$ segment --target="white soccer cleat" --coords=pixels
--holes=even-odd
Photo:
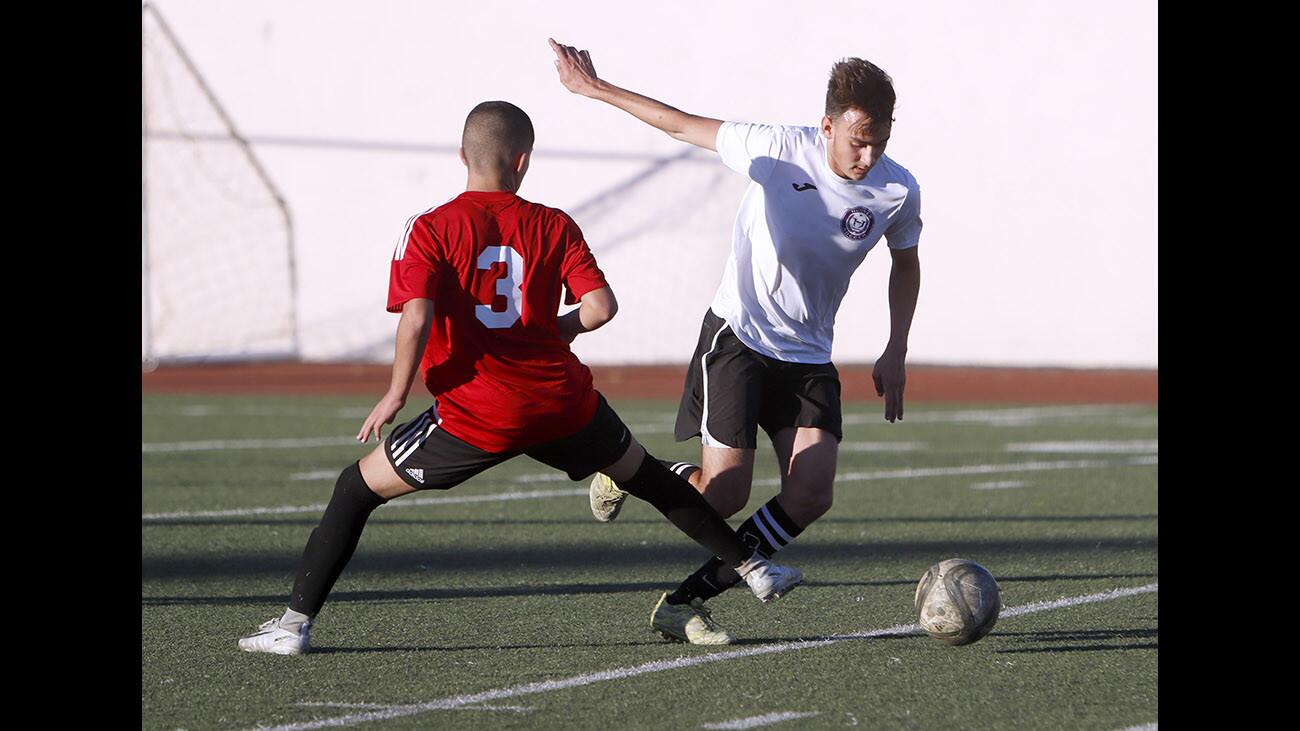
[[[307,653],[310,645],[310,631],[311,621],[304,622],[297,631],[280,626],[278,617],[260,625],[257,632],[239,639],[239,647],[245,652],[262,652],[283,655],[298,655]]]
[[[669,593],[665,592],[656,605],[651,616],[651,627],[666,639],[700,645],[723,645],[735,643],[736,638],[715,623],[712,619],[709,610],[704,607],[702,599],[696,598],[688,605],[673,605],[666,602]]]
[[[776,600],[787,594],[803,581],[803,575],[797,568],[787,567],[773,563],[769,560],[756,555],[737,568],[737,572],[741,574],[755,596],[765,603]]]
[[[617,487],[613,480],[602,473],[597,473],[590,483],[589,497],[592,513],[599,522],[611,522],[616,518],[629,493]]]

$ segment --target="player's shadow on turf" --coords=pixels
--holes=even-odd
[[[654,594],[666,589],[671,581],[630,583],[581,583],[487,587],[437,588],[385,591],[340,591],[331,595],[331,602],[398,602],[469,598],[501,598],[546,595],[568,595],[638,593]],[[167,596],[142,598],[142,606],[184,606],[188,605],[243,606],[259,603],[278,604],[283,602],[283,595],[245,595],[235,596]],[[1156,578],[1158,573],[1099,573],[1095,574],[1064,574],[1033,576],[998,576],[998,582],[1003,585],[1021,582],[1089,581],[1103,579]],[[868,581],[831,581],[807,580],[803,586],[807,589],[912,586],[917,582],[911,577]]]
[[[435,517],[424,519],[391,518],[379,515],[368,520],[368,526],[383,525],[416,525],[439,526],[468,525],[497,526],[503,527],[520,525],[589,526],[600,526],[593,518],[555,519],[532,519],[512,518],[490,519],[443,519]],[[243,518],[236,520],[225,518],[174,518],[142,521],[142,527],[159,526],[241,526],[305,526],[313,528],[319,524],[320,516],[297,518]],[[619,525],[637,524],[656,525],[665,523],[662,518],[628,519],[620,518]]]
[[[810,636],[766,637],[749,637],[737,639],[732,645],[760,645],[805,642],[816,642],[828,639],[828,635]],[[913,640],[919,637],[924,638],[924,635],[905,635],[892,635],[852,638],[842,638],[838,639],[869,640],[873,642],[886,641]]]
[[[1054,522],[1103,522],[1126,521],[1133,522],[1158,521],[1158,514],[1143,515],[965,516],[918,516],[819,518],[818,524],[846,524],[943,523]],[[502,526],[519,525],[569,525],[590,526],[597,525],[590,517],[537,519],[517,518],[486,519],[394,518],[380,514],[371,519],[370,525],[420,525],[441,526],[464,525]],[[313,527],[319,524],[319,516],[296,518],[176,518],[142,521],[142,526],[259,526],[272,525]],[[624,516],[619,519],[619,525],[646,525],[663,524],[663,519],[655,517],[633,518]]]
[[[1094,574],[1059,574],[1024,576],[996,576],[998,583],[1025,582],[1049,582],[1069,580],[1119,579],[1140,578],[1158,578],[1158,573],[1098,573]]]
[[[951,523],[1048,522],[1071,522],[1158,521],[1158,514],[1121,514],[1117,515],[1034,515],[1012,516],[981,515],[971,516],[903,516],[858,518],[854,517],[834,518],[823,517],[818,519],[818,524],[843,523],[850,524],[873,523]]]
[[[433,652],[446,653],[466,651],[479,652],[493,650],[520,650],[574,648],[587,649],[601,647],[640,647],[661,644],[662,640],[648,639],[644,641],[605,642],[590,641],[578,643],[528,644],[493,645],[457,645],[439,646],[435,645],[413,646],[408,645],[398,646],[366,647],[323,647],[313,644],[311,648],[311,654],[361,654],[403,652]]]
[[[561,576],[600,569],[670,581],[679,572],[689,570],[708,558],[699,547],[673,536],[671,527],[666,525],[652,537],[659,542],[648,545],[607,532],[606,538],[596,539],[603,527],[593,528],[591,539],[578,544],[541,548],[531,544],[509,543],[509,535],[499,536],[497,544],[468,546],[445,543],[431,547],[369,550],[363,541],[348,570],[427,575],[430,586],[445,582],[439,579],[442,567],[455,569],[457,573],[481,572],[487,577],[500,572],[549,572]],[[850,557],[885,555],[896,561],[919,564],[918,575],[939,556],[978,556],[987,566],[1029,554],[1043,556],[1085,554],[1095,560],[1159,548],[1156,537],[1078,535],[1033,539],[941,539],[894,542],[886,540],[823,540],[798,543],[782,554],[788,565],[804,567],[814,581],[813,567],[842,565]],[[143,557],[141,564],[142,580],[263,577],[279,579],[292,576],[300,556],[299,551],[265,551],[235,555],[217,552],[173,553]],[[596,586],[621,586],[617,583]]]
[[[994,629],[994,634],[1002,640],[1026,644],[1035,643],[1039,646],[999,649],[995,652],[1006,654],[1080,652],[1127,650],[1158,650],[1158,642],[1135,642],[1131,640],[1155,639],[1159,636],[1157,627],[1115,630],[1067,630],[1024,632],[1004,632]],[[1112,640],[1130,640],[1120,644],[1109,643]],[[1082,642],[1087,644],[1069,644]]]
[[[1156,578],[1159,574],[1151,573],[1099,573],[1097,574],[1064,574],[1033,576],[1006,576],[1000,575],[996,577],[999,584],[1022,582],[1078,581],[1106,579]],[[845,581],[829,581],[807,580],[804,585],[810,587],[867,587],[910,586],[917,584],[916,578],[902,578],[855,582]]]
[[[352,602],[408,602],[473,598],[495,598],[628,593],[638,592],[650,595],[663,591],[673,582],[666,580],[657,582],[606,584],[568,584],[518,585],[498,587],[478,587],[359,591],[338,591],[331,594],[329,603]],[[191,605],[246,605],[259,602],[283,604],[284,595],[267,595],[168,597],[152,597],[142,599],[142,604],[148,606]]]

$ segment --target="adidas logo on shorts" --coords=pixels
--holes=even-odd
[[[424,484],[424,479],[423,470],[418,468],[409,468],[405,471],[413,477],[422,484]]]

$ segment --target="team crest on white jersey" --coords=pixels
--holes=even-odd
[[[844,235],[853,240],[861,240],[867,237],[874,224],[874,215],[870,210],[864,207],[859,206],[847,210],[841,220],[841,228]]]

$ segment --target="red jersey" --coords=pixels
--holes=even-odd
[[[398,313],[406,301],[417,298],[433,300],[433,319],[421,366],[424,382],[436,399],[440,426],[459,439],[491,453],[521,449],[574,434],[589,423],[598,404],[590,373],[560,337],[556,321],[562,286],[568,290],[567,304],[607,284],[576,223],[562,211],[527,201],[510,192],[472,192],[411,219],[392,260],[387,310]]]

